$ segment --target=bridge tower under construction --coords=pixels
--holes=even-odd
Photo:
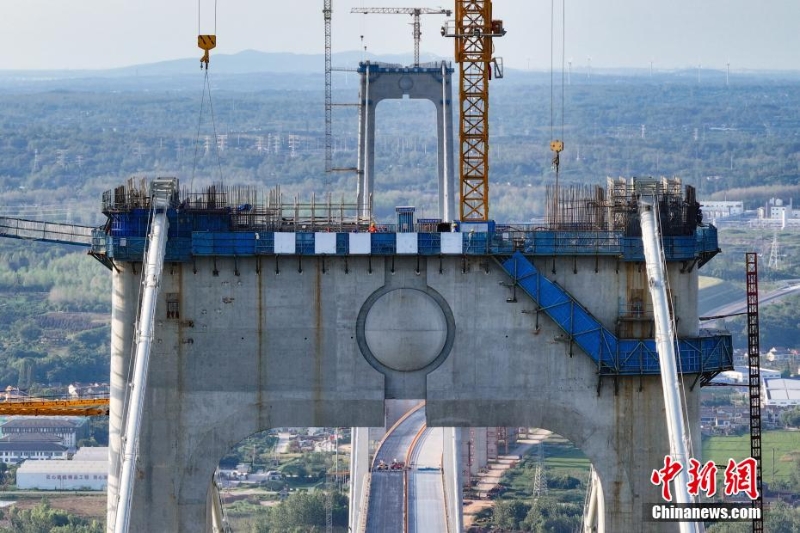
[[[464,224],[456,231],[405,218],[371,233],[357,205],[315,200],[310,203],[283,202],[278,192],[215,185],[196,192],[177,188],[164,210],[168,222],[161,281],[155,298],[149,375],[143,406],[131,504],[131,530],[211,531],[214,504],[211,478],[219,460],[231,446],[257,431],[284,426],[382,426],[386,399],[425,399],[427,425],[450,427],[542,427],[568,438],[591,459],[603,495],[601,515],[606,531],[631,531],[641,528],[643,503],[657,501],[660,489],[650,484],[650,474],[669,452],[657,353],[652,338],[653,319],[637,217],[640,197],[654,198],[660,218],[673,315],[676,320],[678,362],[686,392],[688,421],[697,429],[700,386],[733,363],[730,334],[698,329],[697,270],[718,252],[716,227],[700,224],[693,190],[672,179],[610,180],[607,186],[550,190],[548,219],[538,225]],[[113,284],[110,438],[112,462],[121,458],[123,415],[139,306],[143,254],[154,204],[148,184],[132,181],[103,195],[103,209],[109,223],[94,232],[89,250],[110,268]],[[112,473],[109,479],[109,511],[112,518],[121,480]],[[3,231],[22,237],[31,229],[19,224]]]

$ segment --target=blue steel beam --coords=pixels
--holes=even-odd
[[[553,281],[548,279],[520,252],[516,252],[500,265],[512,278],[537,304],[565,333],[570,341],[583,350],[596,364],[600,375],[656,375],[660,373],[656,348],[654,340],[634,339],[619,339],[563,288]],[[731,335],[714,335],[678,340],[678,368],[683,374],[716,373],[733,368]]]

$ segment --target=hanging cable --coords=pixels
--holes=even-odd
[[[550,149],[554,154],[552,160],[552,167],[555,173],[555,188],[553,196],[553,209],[554,217],[553,222],[557,228],[560,224],[558,207],[559,189],[560,165],[560,152],[564,149],[563,141],[554,138],[554,125],[555,101],[554,60],[555,52],[554,48],[555,38],[555,0],[551,0],[550,55],[550,132],[551,136]],[[564,71],[563,64],[565,56],[562,51],[562,117],[561,136],[563,140],[564,126],[563,112],[564,100]],[[563,49],[565,39],[564,34],[563,16],[562,18],[562,49]],[[564,5],[562,0],[562,12]]]
[[[215,116],[211,94],[211,88],[208,73],[206,70],[205,79],[206,87],[208,92],[209,106],[211,116],[212,130],[214,138],[214,143],[220,182],[222,181],[222,172],[218,136],[216,126]]]
[[[201,34],[201,0],[198,0],[198,46],[204,50],[204,55],[201,59],[201,69],[205,71],[196,136],[190,188],[192,188],[197,166],[200,137],[200,132],[202,123],[206,93],[208,94],[209,106],[214,143],[214,149],[217,161],[217,166],[219,174],[219,181],[222,182],[222,172],[219,145],[219,139],[217,134],[216,123],[211,92],[210,80],[208,71],[209,55],[209,51],[216,46],[217,14],[217,0],[214,1],[214,17],[213,28],[214,34]]]
[[[219,139],[216,127],[216,122],[211,93],[210,79],[207,69],[204,76],[203,88],[198,119],[198,123],[195,141],[195,147],[190,185],[190,189],[192,188],[197,168],[200,138],[200,134],[204,112],[206,94],[208,95],[209,107],[214,145],[214,149],[219,176],[219,181],[222,182],[222,175],[221,160],[219,146]]]
[[[214,25],[213,34],[201,34],[201,0],[198,0],[198,47],[204,51],[204,54],[200,60],[201,68],[207,70],[209,61],[209,52],[216,47],[216,30],[217,8],[217,1],[214,2]]]
[[[565,0],[562,0],[562,47],[561,83],[562,94],[561,95],[561,136],[562,141],[565,137],[564,127],[565,121],[565,71],[566,73],[565,64],[566,59],[565,38],[566,15],[565,10]]]
[[[550,32],[550,136],[553,140],[554,132],[554,0],[551,0],[551,9]]]
[[[556,175],[556,194],[558,189],[558,182],[560,166],[560,153],[564,147],[563,141],[554,138],[555,118],[554,120],[555,108],[555,96],[554,61],[555,51],[554,47],[555,43],[555,0],[551,0],[550,54],[550,132],[552,140],[550,144],[551,151],[555,153],[552,160],[552,166]],[[564,8],[564,1],[562,0],[562,78],[561,83],[562,89],[561,106],[562,104],[561,117],[561,137],[563,140],[564,128],[564,101],[565,97],[564,80],[564,67],[565,55],[563,51],[565,44],[565,27],[563,14]]]

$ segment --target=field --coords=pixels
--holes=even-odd
[[[13,507],[20,509],[30,509],[41,503],[43,499],[47,499],[53,509],[62,509],[73,515],[90,520],[99,520],[104,522],[106,517],[106,493],[94,493],[90,494],[66,492],[42,492],[26,491],[24,492],[12,492],[0,494],[0,504],[4,513]],[[6,520],[0,520],[0,526],[9,526]]]
[[[788,481],[792,472],[797,471],[800,458],[800,431],[767,431],[762,434],[762,478],[764,482],[770,483],[774,481]],[[750,440],[749,435],[727,437],[723,436],[716,436],[703,438],[702,455],[704,461],[712,460],[718,465],[726,465],[728,460],[732,458],[738,461],[750,456]]]

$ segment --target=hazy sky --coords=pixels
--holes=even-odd
[[[605,0],[566,0],[566,59],[572,59],[573,69],[585,68],[591,56],[591,67],[649,67],[651,59],[656,69],[696,67],[724,69],[729,60],[732,69],[775,69],[800,70],[800,3],[796,0]],[[0,69],[75,69],[115,67],[197,56],[198,0],[3,0],[0,4]],[[233,53],[247,49],[274,52],[323,53],[322,0],[217,0],[218,53]],[[370,53],[401,53],[412,51],[411,16],[350,14],[351,7],[453,7],[452,3],[423,0],[333,0],[333,48],[335,52],[362,49],[361,34]],[[496,55],[502,56],[507,67],[545,69],[550,65],[551,2],[546,0],[493,0],[494,18],[504,19],[508,35],[496,41]],[[451,57],[453,43],[438,34],[445,16],[422,16],[422,51]],[[200,32],[214,33],[214,0],[200,0]],[[555,0],[556,66],[561,64],[561,1]]]

